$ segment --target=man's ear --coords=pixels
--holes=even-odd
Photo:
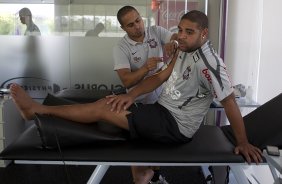
[[[204,28],[206,29],[203,29],[202,33],[201,37],[202,35],[202,38],[207,38],[208,36],[208,28]]]

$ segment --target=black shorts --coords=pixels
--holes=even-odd
[[[132,139],[152,140],[153,141],[165,143],[182,143],[191,141],[191,139],[184,136],[179,130],[177,123],[174,118],[166,108],[157,103],[153,104],[147,104],[135,103],[128,109],[131,113],[127,115],[129,126],[130,135]]]

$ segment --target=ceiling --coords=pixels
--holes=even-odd
[[[37,4],[46,3],[50,4],[51,2],[53,5],[54,1],[55,0],[0,0],[0,3],[15,4]]]
[[[114,4],[119,4],[128,5],[132,4],[137,5],[143,5],[151,1],[152,0],[0,0],[0,3],[15,4],[40,4],[42,3],[51,4],[49,3],[54,4],[54,2],[57,4],[63,3],[64,4],[70,4],[68,3],[75,4]]]

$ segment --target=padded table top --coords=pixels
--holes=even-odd
[[[76,161],[99,162],[117,162],[162,163],[240,163],[245,162],[241,155],[235,155],[233,152],[234,147],[226,138],[219,127],[206,125],[201,127],[190,143],[175,145],[168,145],[150,142],[135,142],[126,140],[104,141],[96,141],[90,144],[61,147],[61,154],[58,149],[41,149],[41,141],[37,131],[37,127],[33,125],[23,133],[17,140],[2,151],[0,158],[7,160],[22,160],[45,161],[63,161]]]

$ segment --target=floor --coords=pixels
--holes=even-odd
[[[5,168],[0,168],[0,183],[3,184],[86,184],[93,171],[95,168],[95,166],[79,166],[37,165],[29,165],[11,164]],[[200,167],[176,167],[171,166],[167,167],[161,167],[161,172],[162,174],[170,184],[205,184],[205,180],[204,176]],[[132,179],[129,167],[115,166],[109,167],[109,169],[100,184],[132,184]]]

